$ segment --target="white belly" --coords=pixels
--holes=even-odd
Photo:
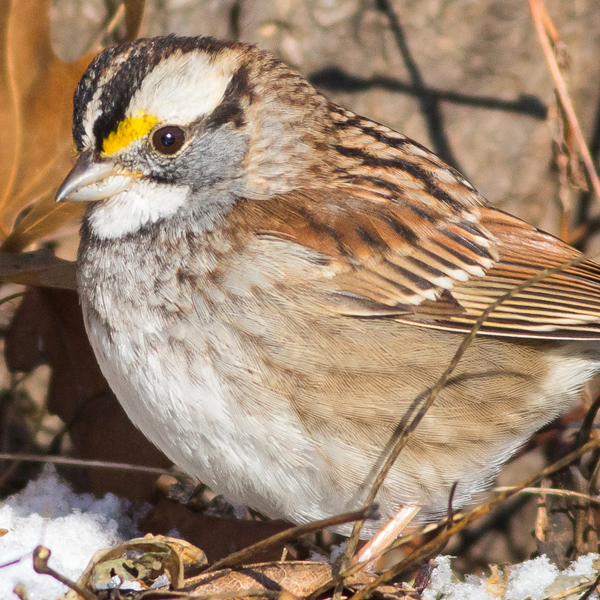
[[[292,413],[281,405],[266,418],[243,412],[233,399],[225,383],[220,380],[209,358],[201,351],[197,353],[191,370],[182,352],[176,352],[170,359],[148,342],[155,332],[130,329],[128,333],[113,333],[110,342],[99,323],[87,322],[86,326],[102,371],[133,423],[177,465],[231,500],[248,505],[271,517],[286,517],[298,522],[306,522],[346,510],[346,499],[338,497],[333,503],[327,492],[322,492],[323,474],[322,459]]]

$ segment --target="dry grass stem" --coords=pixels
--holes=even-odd
[[[467,512],[455,513],[451,523],[447,517],[435,523],[425,525],[418,528],[410,534],[402,537],[384,551],[374,556],[371,560],[376,561],[390,552],[407,544],[416,538],[436,531],[440,531],[436,537],[413,552],[405,559],[379,576],[374,588],[369,584],[369,590],[361,590],[362,596],[353,596],[351,600],[361,600],[373,591],[375,587],[400,574],[417,568],[421,562],[433,554],[435,549],[444,544],[454,535],[475,521],[489,513],[494,507],[519,493],[521,489],[527,488],[561,470],[588,452],[600,447],[600,438],[592,440],[527,480],[500,493],[495,497]],[[358,563],[344,570],[309,595],[305,600],[314,600],[349,577],[364,569],[367,563]]]
[[[0,453],[0,460],[14,460],[24,462],[38,462],[58,464],[69,466],[108,469],[145,473],[156,475],[171,475],[174,473],[170,470],[161,468],[97,460],[87,460],[74,458],[55,456],[47,456],[32,454],[10,453]]]
[[[489,513],[492,508],[516,494],[522,489],[530,487],[538,481],[567,467],[584,454],[600,447],[600,439],[593,439],[586,444],[540,472],[509,491],[499,493],[496,497],[466,513],[456,514],[452,525],[443,531],[434,539],[420,547],[398,564],[382,573],[353,596],[349,600],[365,600],[378,586],[403,573],[408,572],[416,568],[438,548],[452,536],[457,533],[476,520]],[[382,555],[405,544],[406,540],[401,540],[388,548]],[[446,519],[442,519],[437,525],[441,527],[446,527]],[[347,577],[346,573],[342,573],[339,577]]]
[[[101,51],[103,47],[102,41],[109,37],[113,33],[125,16],[125,5],[121,3],[116,9],[112,15],[109,14],[106,20],[102,25],[98,34],[90,43],[83,54],[87,54],[92,52],[97,53]]]
[[[588,582],[583,583],[553,595],[544,597],[542,600],[564,600],[570,597],[575,594],[583,592],[587,593],[590,588],[590,585],[595,585]],[[593,586],[592,589],[593,592]]]
[[[361,519],[369,519],[376,518],[375,511],[375,507],[371,505],[357,511],[336,516],[292,528],[279,533],[228,556],[208,567],[204,572],[211,572],[226,567],[230,567],[243,561],[255,554],[280,544],[286,543],[299,537],[325,528],[339,525]]]
[[[544,4],[543,0],[529,0],[530,8],[538,36],[561,104],[569,125],[572,129],[574,137],[596,196],[600,201],[600,180],[596,172],[592,158],[584,138],[563,77],[553,47],[558,48],[560,41],[558,33],[552,22]]]
[[[580,600],[587,600],[591,595],[594,591],[599,591],[598,588],[600,584],[600,573],[595,580],[590,586],[587,590],[579,599]]]
[[[584,500],[589,503],[600,504],[600,498],[595,497],[582,493],[569,490],[565,490],[553,488],[541,487],[532,487],[530,488],[524,488],[519,490],[518,494],[531,494],[543,496],[547,494],[562,497],[575,498]],[[502,487],[497,487],[493,488],[492,492],[503,492],[515,489],[515,486],[504,486]]]

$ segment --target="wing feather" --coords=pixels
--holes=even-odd
[[[319,299],[318,307],[349,317],[391,318],[423,327],[468,331],[489,304],[545,269],[553,268],[579,257],[579,253],[556,238],[490,206],[459,174],[422,146],[383,126],[331,105],[331,115],[339,130],[339,152],[347,161],[334,180],[317,189],[301,189],[268,200],[243,202],[239,206],[239,227],[310,249],[320,265],[313,280],[308,282]],[[551,339],[600,338],[600,265],[588,260],[533,284],[498,306],[489,316],[479,332],[486,335]]]

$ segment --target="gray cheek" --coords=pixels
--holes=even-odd
[[[231,123],[211,132],[206,132],[192,142],[187,152],[183,154],[178,162],[177,169],[180,181],[189,186],[193,192],[206,191],[208,187],[219,191],[225,189],[234,194],[242,194],[244,187],[244,173],[243,166],[249,143],[248,137],[235,128]]]

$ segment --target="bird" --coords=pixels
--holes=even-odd
[[[78,158],[57,193],[57,202],[87,202],[78,255],[78,288],[87,334],[104,375],[133,423],[178,466],[229,499],[298,524],[361,508],[389,446],[404,431],[485,308],[542,271],[570,263],[525,287],[493,309],[392,467],[377,496],[381,520],[366,523],[360,535],[369,539],[400,514],[404,523],[385,538],[387,544],[411,518],[431,520],[446,512],[452,489],[454,507],[465,506],[490,485],[503,463],[540,428],[576,405],[583,384],[600,371],[600,266],[558,239],[491,205],[465,178],[421,144],[392,129],[328,101],[300,73],[254,45],[211,38],[171,35],[137,40],[103,50],[90,63],[74,94],[73,137]]]

